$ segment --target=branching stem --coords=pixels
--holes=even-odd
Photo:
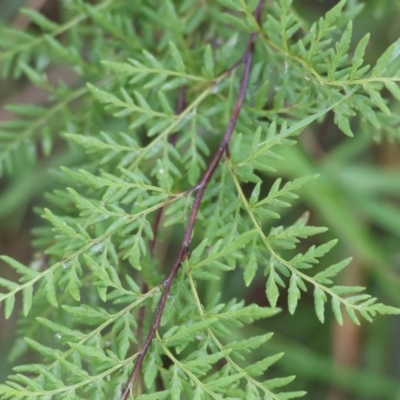
[[[138,377],[141,367],[149,349],[152,341],[159,327],[163,313],[173,281],[179,270],[182,261],[188,254],[188,250],[199,209],[206,189],[224,153],[228,148],[240,111],[242,107],[247,88],[252,65],[254,46],[257,35],[257,31],[251,34],[245,54],[243,58],[244,62],[244,71],[242,77],[239,91],[228,125],[223,138],[218,149],[210,163],[205,173],[197,186],[197,194],[195,198],[182,243],[176,260],[170,273],[163,283],[164,288],[151,329],[141,350],[138,355],[137,360],[127,385],[121,396],[121,400],[127,400],[133,385]],[[260,0],[255,13],[255,19],[259,21],[265,0]]]
[[[151,257],[154,258],[154,254],[156,246],[157,238],[160,225],[165,206],[158,209],[156,213],[154,221],[152,226],[153,238],[149,243],[149,248]],[[138,315],[137,341],[139,350],[142,344],[141,341],[143,329],[144,322],[146,314],[146,306],[142,306],[139,310]],[[186,86],[182,86],[179,91],[177,102],[176,113],[178,115],[183,112],[186,106]],[[176,131],[170,138],[170,143],[175,147],[178,138],[178,134]],[[146,281],[143,281],[141,288],[141,293],[146,293],[148,290],[148,285]],[[138,384],[139,390],[141,385],[141,380]]]

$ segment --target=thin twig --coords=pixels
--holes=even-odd
[[[204,193],[220,161],[222,156],[227,149],[235,127],[244,99],[248,84],[252,63],[255,40],[257,36],[256,32],[251,34],[244,58],[244,70],[237,99],[228,124],[226,131],[219,147],[204,175],[197,186],[198,190],[189,219],[182,243],[177,258],[169,275],[163,283],[164,289],[157,310],[153,324],[142,349],[139,353],[136,363],[128,383],[122,395],[121,400],[127,400],[133,385],[139,374],[143,362],[146,356],[154,336],[159,327],[163,313],[173,281],[180,267],[181,262],[188,255],[188,249],[199,209]],[[255,17],[259,22],[264,2],[264,0],[260,0],[257,8],[255,12]]]
[[[149,243],[149,249],[151,257],[153,258],[157,239],[157,236],[163,212],[165,207],[162,207],[157,210],[154,222],[152,228],[153,235],[153,239]],[[180,88],[178,99],[177,101],[176,114],[179,115],[185,109],[186,105],[186,84]],[[139,309],[138,322],[137,335],[138,345],[140,346],[140,342],[142,334],[143,327],[143,323],[145,316],[145,305]],[[148,291],[148,287],[147,282],[143,281],[141,289],[141,293],[145,293]],[[176,145],[177,137],[178,133],[174,133],[170,139],[171,144]]]
[[[149,247],[150,255],[153,259],[156,244],[157,236],[164,208],[163,206],[157,210],[156,214],[155,219],[152,226],[153,238],[149,243]],[[144,321],[146,313],[146,306],[139,307],[138,318],[138,322],[136,334],[138,349],[142,345],[141,341],[143,329]],[[149,288],[147,283],[144,279],[141,286],[141,293],[146,294]],[[141,386],[141,381],[139,381],[139,386]]]
[[[161,221],[165,206],[158,209],[152,226],[153,238],[149,243],[149,249],[151,257],[154,258],[154,255],[157,238],[158,233]],[[180,88],[177,102],[176,113],[178,115],[183,112],[186,106],[186,84]],[[146,306],[139,308],[138,319],[137,338],[138,346],[142,345],[141,344],[141,340],[145,315]],[[174,133],[170,139],[170,143],[175,146],[177,141],[178,133]],[[144,280],[141,287],[141,293],[146,293],[148,290],[148,285]]]

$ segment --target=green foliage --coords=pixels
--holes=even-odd
[[[391,71],[398,54],[398,42],[389,47],[372,67],[363,63],[369,36],[363,36],[350,56],[352,28],[351,14],[343,14],[344,0],[307,29],[288,0],[277,1],[263,10],[261,26],[253,15],[257,1],[228,0],[209,2],[199,9],[197,2],[105,0],[92,5],[82,0],[63,1],[63,21],[58,24],[31,10],[23,10],[35,26],[31,33],[3,27],[0,58],[3,76],[23,77],[50,94],[48,106],[8,106],[19,117],[0,125],[0,165],[3,176],[12,176],[43,157],[54,157],[61,141],[67,142],[69,151],[80,161],[56,170],[57,186],[47,196],[48,206],[38,211],[48,223],[35,231],[34,245],[46,256],[45,265],[24,265],[6,256],[1,259],[18,273],[18,282],[0,277],[0,303],[4,303],[5,317],[9,318],[15,307],[16,296],[22,296],[22,314],[29,322],[20,332],[25,341],[18,341],[12,352],[19,356],[30,348],[41,355],[42,362],[18,366],[0,390],[1,399],[119,399],[157,312],[171,267],[169,257],[160,262],[153,250],[154,241],[172,247],[175,234],[188,225],[199,182],[218,146],[216,137],[226,130],[235,103],[243,66],[234,63],[242,57],[250,33],[257,32],[253,66],[245,99],[228,152],[223,156],[207,185],[196,219],[189,249],[174,280],[166,304],[141,370],[144,381],[134,386],[131,399],[293,399],[305,394],[285,388],[295,377],[271,378],[269,368],[283,356],[280,352],[246,364],[272,338],[269,333],[236,340],[233,332],[241,332],[258,320],[272,317],[280,311],[295,314],[302,293],[312,291],[317,319],[324,323],[328,302],[338,323],[342,324],[344,311],[356,325],[379,314],[399,314],[400,310],[380,303],[357,286],[347,287],[336,284],[336,277],[351,262],[349,258],[321,268],[326,254],[335,246],[336,240],[320,243],[312,237],[327,229],[307,225],[307,214],[287,226],[275,223],[298,197],[297,192],[319,176],[306,175],[283,182],[281,177],[269,185],[265,175],[275,171],[274,162],[282,159],[279,149],[296,145],[296,135],[315,122],[322,122],[332,111],[336,125],[349,137],[358,123],[368,123],[378,134],[393,133],[399,117],[391,116],[392,101],[382,95],[385,88],[399,101],[400,70]],[[247,287],[264,277],[268,308],[235,299],[223,303],[218,293],[205,297],[203,288],[240,267]],[[47,66],[58,63],[69,66],[79,76],[77,87],[48,81]],[[43,330],[55,336],[46,346],[39,338]]]

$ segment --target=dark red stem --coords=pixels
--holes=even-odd
[[[148,351],[154,336],[159,327],[163,313],[173,281],[180,267],[181,262],[187,255],[190,242],[198,212],[205,191],[223,154],[227,149],[235,127],[244,99],[248,84],[252,63],[255,40],[257,36],[256,32],[251,34],[249,42],[244,57],[244,70],[237,99],[228,124],[226,131],[218,149],[207,169],[204,175],[196,187],[198,191],[194,201],[193,206],[178,256],[169,275],[163,283],[164,288],[151,329],[140,352],[128,383],[122,395],[121,400],[127,400],[132,387],[141,369],[142,364]],[[255,19],[259,21],[265,0],[261,0],[255,12]]]
[[[151,257],[154,258],[155,246],[156,246],[157,236],[163,213],[164,207],[157,209],[155,219],[152,226],[153,238],[149,243],[149,249]],[[183,112],[186,106],[186,86],[182,86],[179,91],[177,102],[176,113],[178,115]],[[138,346],[142,345],[141,344],[141,340],[145,315],[146,307],[144,306],[139,309],[138,317],[137,340]],[[175,146],[178,136],[177,132],[172,135],[169,142]],[[147,282],[143,281],[141,289],[141,293],[145,293],[148,291],[148,287]]]

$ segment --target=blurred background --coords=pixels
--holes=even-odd
[[[316,239],[322,242],[338,237],[339,243],[326,259],[326,265],[352,255],[353,261],[340,277],[340,284],[366,286],[370,294],[387,304],[400,307],[400,166],[399,125],[382,135],[369,125],[361,123],[354,128],[355,139],[346,139],[333,122],[333,115],[328,115],[323,122],[307,129],[300,135],[300,145],[282,150],[284,157],[292,161],[275,164],[280,174],[289,180],[307,174],[320,174],[320,178],[301,191],[301,199],[283,217],[283,224],[306,211],[310,211],[310,225],[329,226],[329,231]],[[400,317],[379,316],[373,324],[363,322],[360,327],[346,321],[343,327],[338,327],[329,311],[325,324],[321,325],[315,315],[312,294],[303,297],[294,317],[286,312],[248,329],[257,334],[266,330],[276,332],[274,340],[267,343],[264,352],[286,351],[274,372],[278,376],[295,374],[297,378],[290,389],[308,390],[307,399],[345,400],[389,400],[400,399]],[[50,158],[41,160],[33,167],[22,159],[14,175],[0,178],[0,254],[8,255],[28,265],[37,256],[30,245],[32,227],[43,223],[32,211],[35,205],[43,203],[42,194],[56,185],[55,178],[46,174],[49,168],[74,162],[74,158],[66,152],[59,151]],[[400,1],[375,0],[364,1],[348,0],[348,7],[365,6],[354,22],[353,44],[370,31],[371,37],[366,56],[366,63],[373,63],[389,45],[400,38]],[[57,0],[0,0],[0,17],[3,23],[10,24],[22,31],[30,28],[28,19],[16,14],[21,5],[40,10],[51,20],[58,21],[63,18],[63,9]],[[47,94],[22,78],[0,80],[0,101],[2,105],[9,103],[44,105]],[[265,295],[265,282],[260,274],[260,285],[245,289],[240,270],[225,277],[222,286],[224,299],[244,296],[247,302],[268,305]],[[0,381],[4,382],[15,362],[9,354],[16,335],[18,312],[7,321],[0,315]],[[295,9],[304,21],[313,22],[338,2],[336,1],[295,0]],[[73,86],[77,78],[70,69],[59,65],[48,71],[53,78]],[[14,118],[13,114],[0,107],[0,122]],[[400,115],[400,104],[391,99],[390,107],[394,115]],[[2,277],[12,279],[11,271],[2,264],[0,271]],[[285,296],[281,296],[282,307],[286,310]],[[272,182],[275,177],[266,175],[265,180]],[[25,355],[24,362],[29,362],[29,355]]]

